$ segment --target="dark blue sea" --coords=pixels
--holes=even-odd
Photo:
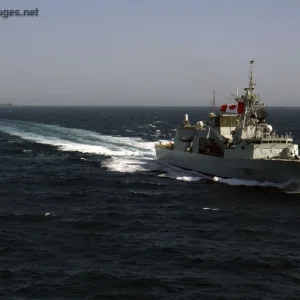
[[[215,182],[198,174],[155,162],[154,143],[159,140],[167,140],[173,137],[175,128],[183,121],[184,114],[188,112],[191,122],[207,119],[209,108],[173,108],[61,107],[15,107],[1,108],[0,115],[1,164],[0,187],[0,299],[16,300],[31,299],[87,299],[171,299],[205,300],[214,299],[263,299],[267,300],[300,299],[300,193],[300,183],[278,185],[230,179]],[[270,108],[268,120],[278,132],[292,132],[296,141],[300,141],[300,108]]]

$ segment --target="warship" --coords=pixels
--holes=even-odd
[[[155,146],[157,161],[173,165],[188,170],[193,170],[208,176],[213,179],[224,178],[252,180],[263,182],[283,183],[292,180],[300,180],[300,164],[298,146],[294,141],[291,133],[277,134],[271,124],[266,123],[267,113],[265,104],[261,102],[259,94],[255,94],[255,84],[253,76],[253,66],[254,60],[250,60],[249,86],[244,89],[244,94],[239,97],[237,92],[234,98],[234,104],[223,104],[217,113],[215,107],[215,92],[212,100],[211,111],[206,121],[201,121],[191,124],[186,113],[183,122],[176,130],[174,139],[167,142],[159,141]]]

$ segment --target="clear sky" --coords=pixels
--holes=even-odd
[[[298,105],[300,97],[298,91],[300,75],[300,0],[294,0],[91,0],[51,0],[47,1],[1,0],[0,9],[39,9],[39,17],[18,17],[0,18],[1,37],[0,52],[1,65],[0,74],[0,102],[11,101],[17,104],[50,105],[201,105],[208,106],[214,87],[216,91],[216,99],[218,103],[227,103],[229,95],[235,92],[237,84],[241,92],[248,82],[249,60],[253,58],[257,90],[268,106],[277,105]]]

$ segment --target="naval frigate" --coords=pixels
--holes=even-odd
[[[199,121],[192,125],[186,113],[183,122],[176,130],[174,140],[167,142],[158,142],[155,146],[157,161],[173,165],[184,169],[196,171],[209,176],[214,177],[241,179],[279,183],[300,179],[300,164],[298,146],[294,141],[291,133],[277,134],[271,125],[266,122],[267,112],[265,104],[260,101],[259,94],[255,94],[255,85],[253,75],[253,59],[250,63],[249,86],[244,89],[244,93],[240,98],[236,93],[233,105],[225,104],[221,105],[219,113],[215,111],[215,99],[213,95],[212,108],[207,121]]]

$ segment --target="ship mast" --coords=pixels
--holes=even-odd
[[[249,82],[249,86],[246,88],[244,88],[245,92],[245,93],[242,97],[242,99],[246,107],[254,109],[255,105],[255,104],[258,99],[257,95],[254,94],[255,84],[253,74],[253,66],[254,60],[251,60],[250,63]]]
[[[245,93],[241,98],[245,105],[245,109],[244,113],[242,117],[242,127],[245,127],[246,124],[249,116],[254,113],[256,109],[255,109],[257,98],[257,97],[254,92],[255,86],[253,74],[253,68],[254,60],[252,60],[248,63],[250,63],[249,81],[249,85],[248,88],[244,88],[245,92]]]
[[[212,112],[215,113],[215,89],[213,89],[213,101],[212,99],[213,103],[212,109],[213,107]]]
[[[255,87],[254,81],[253,78],[253,66],[254,60],[251,60],[250,63],[250,67],[249,82],[249,91],[250,89],[253,93],[253,91]]]
[[[255,82],[253,74],[253,68],[254,60],[250,61],[249,83],[248,87],[244,88],[244,94],[240,98],[236,99],[244,104],[244,112],[240,116],[239,122],[237,126],[237,130],[234,138],[238,141],[241,139],[251,139],[258,136],[261,136],[262,124],[264,124],[268,113],[264,110],[265,106],[262,102],[260,104],[259,95],[254,92],[255,88]]]

